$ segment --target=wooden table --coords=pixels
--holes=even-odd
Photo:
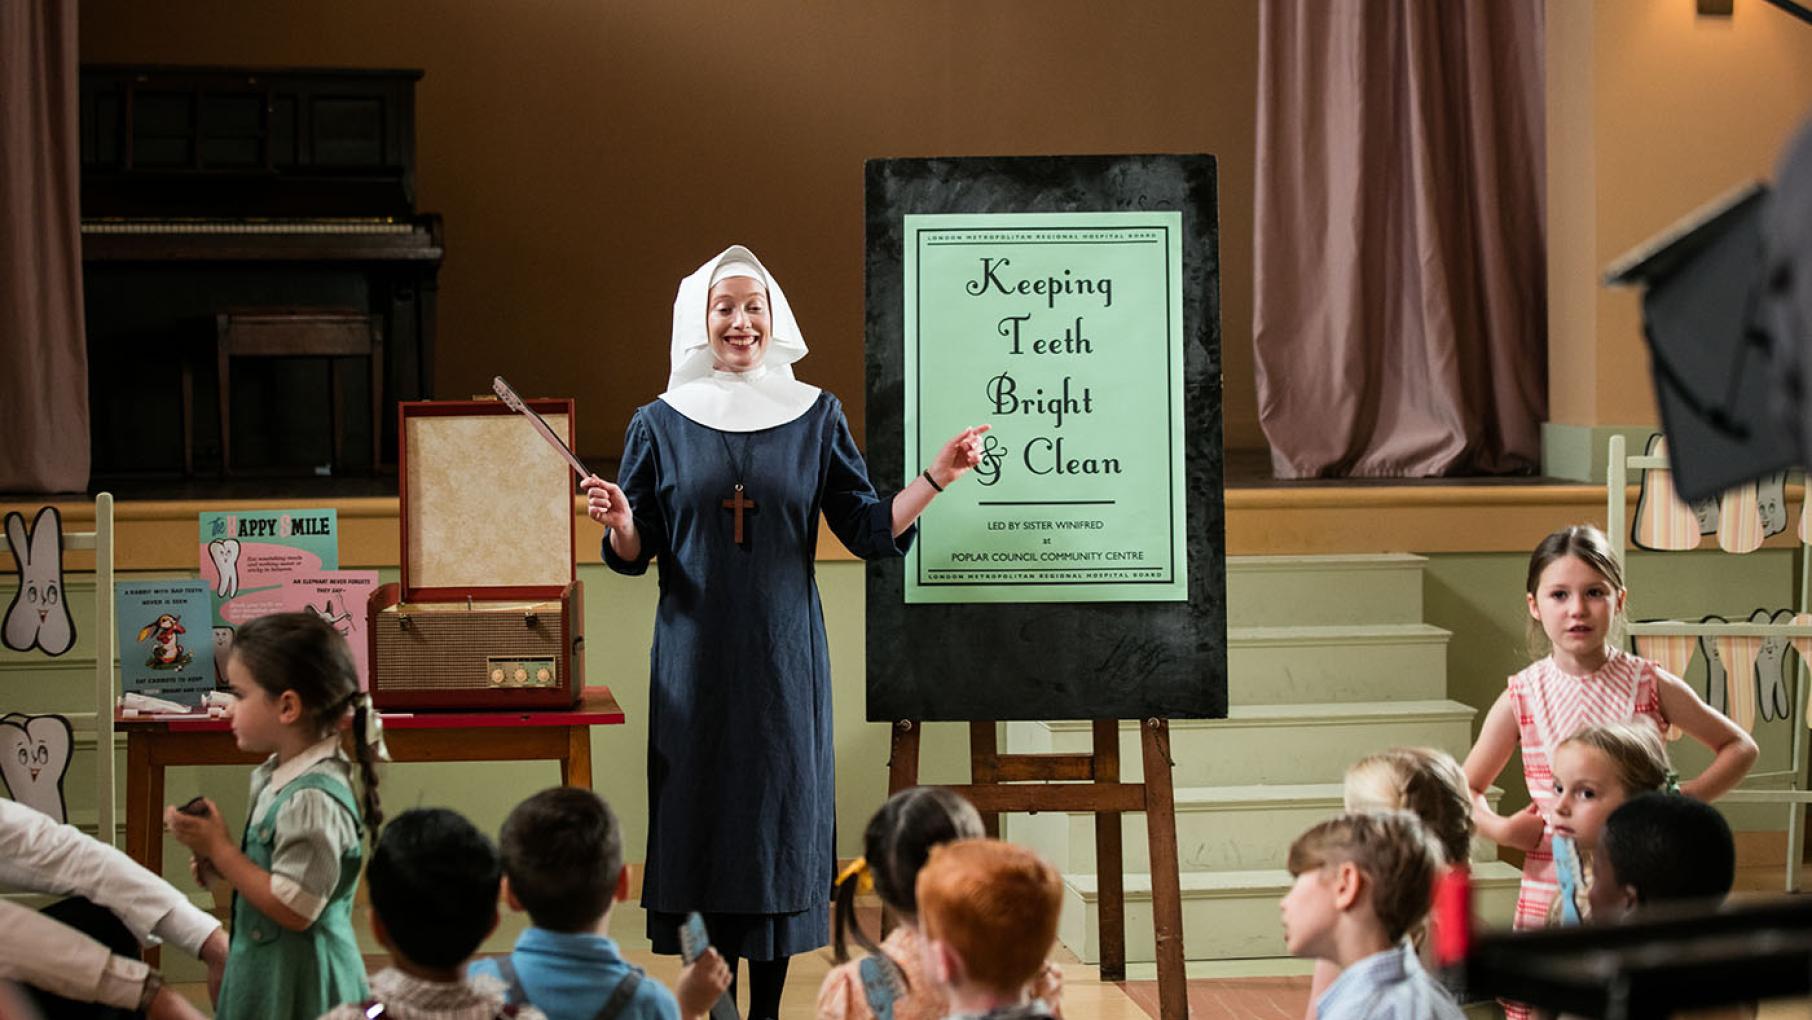
[[[525,711],[381,713],[391,758],[398,762],[558,760],[564,784],[591,789],[590,730],[592,726],[624,724],[626,717],[607,687],[585,687],[579,706],[573,711]],[[239,750],[227,720],[193,716],[127,718],[116,713],[115,726],[127,734],[126,852],[156,874],[162,874],[163,841],[164,769],[178,765],[257,765],[268,756]]]

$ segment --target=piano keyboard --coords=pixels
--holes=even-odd
[[[82,221],[81,233],[85,235],[361,235],[408,235],[417,231],[417,225],[386,220],[297,220],[293,221],[261,220],[230,221],[176,220],[107,220]]]

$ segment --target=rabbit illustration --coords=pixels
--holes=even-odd
[[[140,629],[137,640],[142,643],[149,637],[152,641],[152,648],[148,664],[154,667],[179,665],[186,659],[185,650],[180,642],[179,635],[186,633],[178,616],[166,613],[161,615],[154,621]]]
[[[19,586],[0,626],[0,639],[9,650],[24,652],[36,647],[52,657],[62,655],[73,646],[77,632],[65,596],[62,562],[61,515],[55,507],[46,506],[38,512],[28,534],[22,514],[10,512],[4,518],[8,541],[17,566]]]
[[[216,569],[217,575],[215,595],[221,598],[232,598],[237,596],[239,589],[238,562],[241,550],[241,543],[236,539],[215,539],[207,544],[208,554]]]

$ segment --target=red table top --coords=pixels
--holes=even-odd
[[[593,686],[582,689],[580,704],[574,710],[560,711],[529,710],[380,712],[380,716],[386,729],[432,729],[509,728],[624,724],[627,718],[607,686]],[[222,732],[230,730],[229,720],[197,714],[179,715],[142,715],[126,718],[116,709],[115,726],[122,729],[159,729],[171,732]]]

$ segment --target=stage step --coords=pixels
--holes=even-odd
[[[1180,869],[1184,871],[1232,871],[1285,867],[1289,845],[1305,830],[1344,809],[1341,783],[1198,787],[1175,789]],[[1064,873],[1091,873],[1096,870],[1095,815],[1082,812],[1043,812],[1036,815],[1014,814],[1003,817],[1003,837],[1037,850]],[[1122,815],[1123,867],[1129,872],[1149,872],[1149,842],[1144,814]],[[1496,845],[1475,839],[1471,857],[1476,863],[1496,860]],[[1503,791],[1493,786],[1487,797],[1495,807]]]
[[[1326,783],[1341,778],[1349,764],[1361,757],[1394,746],[1426,746],[1442,749],[1462,760],[1471,743],[1473,707],[1444,699],[1433,700],[1233,706],[1226,720],[1170,720],[1173,782],[1177,787],[1233,785]],[[1085,753],[1092,750],[1092,731],[1089,722],[1008,722],[1003,750],[1013,753]],[[1143,776],[1138,722],[1120,723],[1122,778],[1139,782]]]
[[[1297,625],[1301,626],[1343,626],[1373,623],[1419,623],[1423,621],[1423,569],[1427,558],[1411,554],[1359,554],[1353,555],[1228,557],[1227,562],[1227,601],[1230,627]]]
[[[1227,561],[1229,713],[1225,720],[1170,720],[1187,958],[1191,960],[1259,959],[1284,955],[1276,904],[1291,882],[1283,867],[1288,846],[1303,830],[1341,810],[1341,779],[1352,761],[1392,746],[1428,746],[1463,758],[1471,744],[1475,708],[1446,698],[1448,632],[1424,622],[1424,556],[1385,555],[1232,557]],[[1003,834],[1045,854],[1066,874],[1066,903],[1060,937],[1089,963],[1099,961],[1093,816],[1085,813],[1048,812],[1003,818]],[[1152,961],[1149,854],[1144,815],[1123,815],[1129,962]],[[1006,723],[1002,749],[1009,753],[1085,753],[1092,750],[1092,728],[1088,722]],[[1495,923],[1509,924],[1520,878],[1515,868],[1495,860],[1496,847],[1475,841],[1473,854],[1480,913]],[[1143,779],[1138,720],[1119,726],[1121,774],[1129,782]]]
[[[1285,869],[1183,873],[1181,879],[1184,939],[1188,960],[1258,959],[1285,956],[1278,903],[1293,882]],[[1094,874],[1066,874],[1064,904],[1059,939],[1089,965],[1100,962],[1098,883]],[[1521,873],[1509,863],[1493,861],[1473,865],[1474,912],[1481,924],[1508,929],[1512,919]],[[1150,874],[1130,871],[1125,877],[1126,959],[1130,964],[1154,961]]]
[[[1446,657],[1450,631],[1420,623],[1241,627],[1228,630],[1229,703],[1233,705],[1294,704],[1325,702],[1423,700],[1442,698],[1446,692]]]

